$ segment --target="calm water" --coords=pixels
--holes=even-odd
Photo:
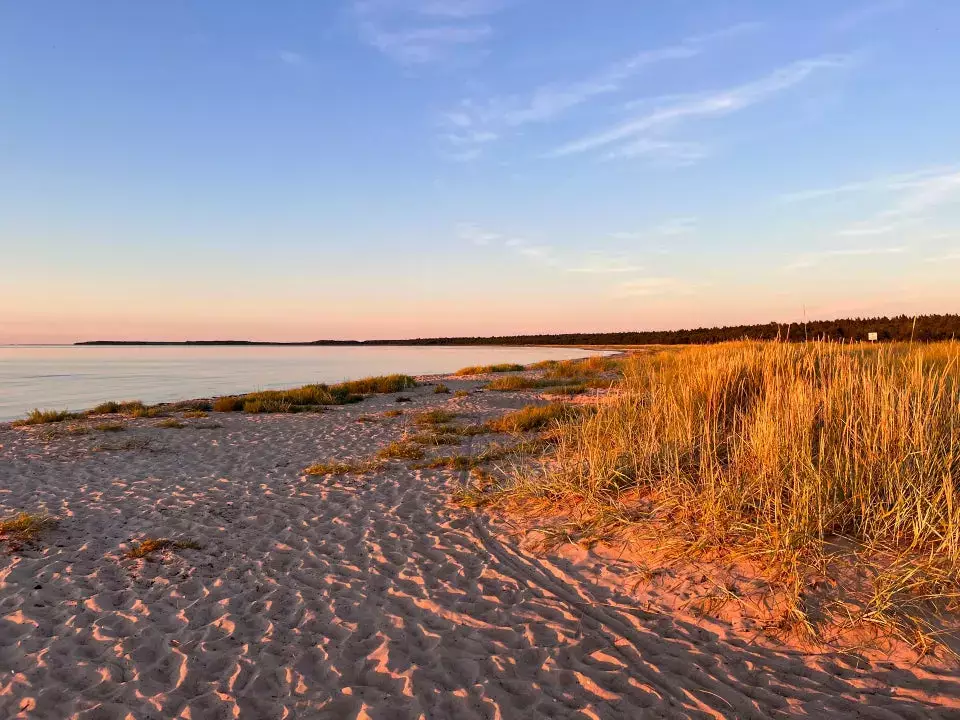
[[[295,386],[318,382],[330,383],[374,375],[404,373],[413,375],[452,372],[464,366],[505,362],[528,363],[548,359],[568,359],[590,355],[591,351],[563,348],[519,347],[198,347],[0,346],[0,421],[18,418],[34,408],[82,410],[104,401],[137,399],[151,403]]]

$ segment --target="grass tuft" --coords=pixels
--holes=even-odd
[[[58,522],[56,518],[45,515],[22,512],[14,516],[0,521],[0,538],[6,542],[12,550],[19,550],[24,544],[36,541],[42,533],[56,526]]]
[[[125,553],[125,557],[131,559],[150,559],[153,553],[163,552],[176,550],[189,549],[200,550],[201,546],[195,542],[188,540],[174,540],[167,538],[148,538],[138,543],[134,543],[129,550]]]
[[[525,369],[524,365],[509,363],[481,366],[471,366],[463,368],[457,371],[454,375],[463,376],[520,371]]]
[[[15,427],[37,425],[62,422],[62,421],[80,419],[85,416],[81,414],[65,411],[44,410],[34,409],[26,418],[14,421],[11,425]]]
[[[124,423],[118,422],[108,422],[104,423],[101,423],[95,426],[95,430],[102,432],[119,432],[124,431],[128,428]]]
[[[424,452],[421,446],[417,443],[410,440],[399,440],[391,443],[378,451],[376,457],[381,460],[402,459],[409,459],[416,460],[420,459],[424,456]]]
[[[553,403],[545,405],[529,405],[521,409],[492,420],[487,423],[488,428],[493,432],[512,433],[540,430],[563,421],[579,417],[589,411],[585,407],[563,403]]]
[[[160,422],[155,425],[159,428],[172,429],[181,429],[187,427],[187,425],[181,421],[175,418],[170,418]]]
[[[450,393],[449,387],[442,383],[435,385],[434,390],[433,389],[434,394],[446,394]]]
[[[319,462],[314,464],[304,469],[304,474],[313,476],[330,475],[363,474],[380,470],[384,467],[384,463],[376,460],[363,460],[352,462],[335,461]]]

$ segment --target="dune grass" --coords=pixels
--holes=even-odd
[[[200,545],[193,541],[187,540],[174,540],[167,538],[147,538],[140,542],[133,544],[124,556],[129,559],[150,559],[154,553],[177,550],[188,549],[193,549],[197,550],[202,549]]]
[[[0,539],[7,543],[10,548],[15,550],[21,548],[24,544],[34,542],[46,531],[57,525],[57,519],[52,516],[22,512],[14,516],[0,520]]]
[[[370,459],[355,461],[324,461],[315,463],[304,469],[304,474],[313,476],[334,475],[361,474],[371,472],[375,472],[382,469],[385,465],[382,460]]]
[[[321,410],[324,406],[349,404],[360,401],[367,395],[398,392],[415,387],[417,383],[411,376],[395,374],[391,375],[373,377],[331,385],[323,384],[313,384],[285,390],[267,390],[239,395],[217,398],[212,404],[212,409],[217,412],[274,413],[295,413]]]
[[[33,409],[26,418],[14,421],[11,425],[15,427],[40,425],[45,424],[63,422],[61,421],[80,419],[84,417],[82,414],[69,412],[65,410],[61,411]]]
[[[466,390],[458,390],[453,393],[453,397],[458,399],[468,397],[471,395],[471,392]]]
[[[434,394],[447,394],[451,392],[448,386],[442,383],[440,383],[435,386],[433,390]]]
[[[539,405],[531,404],[519,410],[508,413],[487,423],[488,429],[494,432],[512,433],[525,432],[540,430],[558,423],[584,414],[589,411],[584,407],[562,403],[552,403],[545,405]]]
[[[465,376],[494,373],[503,373],[508,372],[521,371],[525,369],[523,365],[511,363],[502,363],[483,366],[471,366],[463,368],[457,371],[454,375],[461,376]]]
[[[377,452],[376,458],[381,460],[404,459],[416,460],[421,459],[424,455],[421,445],[408,439],[403,439],[389,444]]]
[[[182,429],[188,426],[181,421],[175,418],[168,418],[157,423],[156,427],[160,428],[169,429]]]
[[[788,620],[796,629],[815,634],[806,599],[818,573],[843,563],[872,579],[855,608],[859,618],[913,638],[924,634],[920,611],[960,597],[960,344],[869,346],[828,343],[789,344],[744,342],[658,352],[627,360],[620,392],[592,414],[563,416],[564,410],[531,409],[499,421],[504,428],[535,427],[540,413],[556,412],[560,428],[555,454],[537,470],[517,474],[509,485],[489,494],[486,501],[510,505],[535,500],[557,510],[565,524],[562,537],[590,540],[637,532],[668,546],[675,557],[724,557],[757,563],[791,600]]]
[[[95,430],[102,432],[119,432],[124,431],[128,428],[124,423],[118,422],[104,422],[106,423],[101,423],[95,426]]]

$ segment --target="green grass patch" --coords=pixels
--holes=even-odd
[[[450,393],[449,387],[442,383],[435,385],[434,390],[433,389],[434,394],[446,394]]]

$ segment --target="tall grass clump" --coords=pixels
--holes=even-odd
[[[872,562],[877,582],[870,603],[880,602],[879,583],[898,585],[928,598],[954,596],[960,589],[960,342],[916,347],[904,344],[875,347],[822,342],[795,344],[742,342],[661,352],[628,359],[620,392],[594,412],[563,424],[556,454],[535,477],[517,484],[506,496],[532,492],[577,509],[579,526],[595,528],[598,517],[626,523],[652,523],[660,537],[670,536],[683,553],[733,553],[790,576],[798,598],[802,595],[802,568],[823,567],[838,547],[855,547],[856,563]],[[883,602],[885,613],[898,602],[889,594]],[[900,580],[889,578],[894,566]]]
[[[286,390],[266,390],[239,395],[222,397],[215,400],[210,407],[216,412],[229,412],[242,411],[248,413],[293,413],[314,410],[323,406],[348,404],[362,400],[365,395],[397,392],[414,387],[418,384],[411,376],[396,374],[393,375],[373,377],[331,385],[323,384],[313,384]]]
[[[517,371],[521,371],[525,369],[523,365],[512,363],[497,364],[482,366],[471,366],[463,368],[457,371],[455,375],[460,376],[464,376],[494,373],[500,373]]]
[[[28,414],[26,418],[14,421],[11,426],[17,427],[46,424],[61,422],[66,420],[81,419],[83,415],[66,411],[44,410],[35,409]]]

